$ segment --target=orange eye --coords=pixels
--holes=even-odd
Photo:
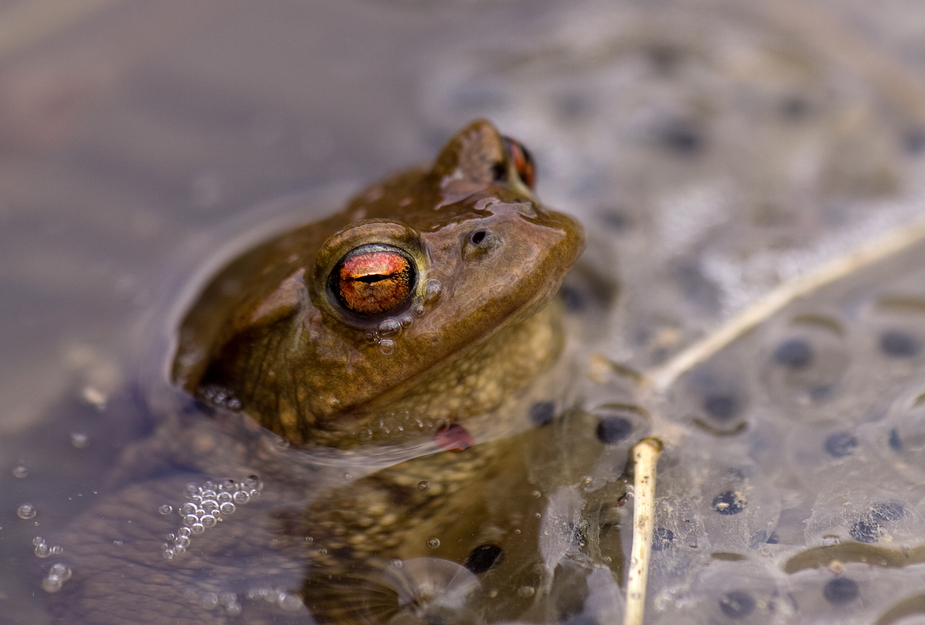
[[[415,284],[416,274],[413,262],[405,252],[393,246],[377,244],[369,244],[358,247],[347,254],[335,267],[329,280],[330,290],[343,307],[356,314],[364,316],[375,316],[397,311],[410,302]]]
[[[513,162],[516,172],[521,179],[530,189],[534,189],[535,177],[535,168],[533,159],[528,150],[521,144],[515,140],[505,136],[503,140],[505,147]]]

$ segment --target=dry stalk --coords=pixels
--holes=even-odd
[[[649,565],[654,524],[655,506],[656,466],[663,446],[659,439],[650,437],[642,440],[633,447],[634,472],[634,508],[633,539],[629,573],[627,581],[626,606],[623,625],[639,625],[643,623]]]

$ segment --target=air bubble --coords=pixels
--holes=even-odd
[[[210,514],[218,508],[218,504],[216,500],[212,499],[202,501],[202,509],[206,514]]]
[[[161,515],[168,515],[172,513],[173,509],[171,505],[167,504],[164,504],[160,506],[158,510]]]
[[[224,502],[220,505],[219,510],[221,514],[229,515],[234,513],[236,508],[234,503],[229,502]]]
[[[398,320],[389,318],[384,320],[379,324],[377,329],[381,335],[386,336],[398,333],[401,329],[401,324]]]
[[[523,586],[518,589],[517,593],[519,597],[527,598],[532,597],[536,592],[534,587],[528,586]]]
[[[203,527],[207,529],[216,526],[217,522],[216,518],[212,515],[206,513],[200,520]]]
[[[191,527],[198,522],[199,518],[194,514],[189,514],[184,517],[184,524],[189,527]]]
[[[212,609],[218,606],[218,597],[216,593],[207,592],[203,594],[200,599],[200,605],[207,609]]]
[[[289,593],[281,592],[277,600],[277,604],[285,611],[295,611],[301,609],[304,605],[301,600],[297,595]]]
[[[89,436],[85,433],[79,432],[75,432],[70,435],[71,445],[78,449],[82,449],[89,446]]]
[[[20,518],[25,520],[35,518],[37,511],[33,505],[27,503],[19,506],[17,510],[17,516]]]
[[[191,502],[186,502],[181,506],[180,511],[180,515],[185,516],[194,515],[196,510],[196,505]]]
[[[425,282],[424,291],[424,300],[429,303],[436,300],[440,295],[442,291],[442,285],[438,280],[430,279]]]
[[[23,465],[18,465],[12,469],[13,476],[20,479],[24,478],[28,476],[28,469]]]
[[[379,350],[381,354],[388,356],[394,353],[395,346],[395,342],[390,339],[383,339],[379,341]]]
[[[238,504],[244,504],[248,502],[250,498],[249,492],[241,490],[234,493],[233,498],[234,502]]]
[[[429,482],[425,481],[420,481],[417,485],[418,490],[422,492],[426,492],[430,489],[430,485]]]
[[[201,523],[197,522],[190,525],[190,527],[192,534],[197,535],[203,533],[206,527]]]
[[[220,492],[218,495],[217,500],[219,504],[232,501],[232,492]]]
[[[430,537],[432,538],[427,539],[426,544],[428,548],[433,549],[437,549],[441,544],[439,539],[435,537]]]

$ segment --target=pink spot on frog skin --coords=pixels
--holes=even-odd
[[[434,442],[443,450],[455,452],[460,452],[468,448],[474,444],[474,440],[469,432],[459,424],[451,424],[438,430],[434,436]]]

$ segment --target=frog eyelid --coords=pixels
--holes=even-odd
[[[328,239],[323,245],[316,258],[314,278],[312,282],[311,296],[313,304],[346,325],[364,330],[384,318],[405,312],[419,300],[426,272],[426,259],[417,233],[406,225],[396,221],[372,219],[351,224]]]

